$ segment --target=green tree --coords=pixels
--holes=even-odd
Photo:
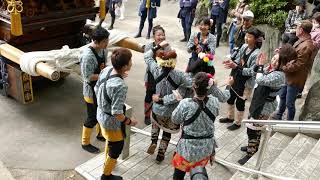
[[[286,0],[254,0],[250,2],[250,8],[253,12],[255,16],[255,24],[269,24],[270,26],[278,28],[279,30],[283,30],[284,28],[285,21],[287,17],[289,10],[291,10],[292,6],[293,0],[290,1]]]
[[[277,28],[280,30],[284,30],[284,24],[288,14],[289,10],[290,10],[295,7],[293,5],[295,0],[252,0],[250,1],[249,2],[250,10],[253,11],[254,15],[255,15],[255,19],[254,23],[257,24],[268,24],[273,27]],[[239,1],[240,0],[230,0],[230,8],[234,8]],[[201,0],[205,5],[208,9],[210,0]]]

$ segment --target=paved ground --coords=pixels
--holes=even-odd
[[[80,140],[82,123],[85,116],[85,107],[83,102],[81,93],[82,87],[78,79],[74,76],[70,75],[63,81],[57,83],[49,82],[39,82],[37,87],[34,89],[35,99],[35,103],[28,105],[23,105],[10,98],[0,96],[0,158],[16,179],[28,179],[31,177],[43,179],[51,179],[61,172],[63,177],[69,177],[70,170],[94,156],[81,150],[80,145]],[[184,69],[189,56],[185,50],[185,43],[178,42],[182,37],[182,32],[179,21],[176,17],[178,10],[178,4],[164,1],[159,11],[159,18],[155,20],[154,24],[159,24],[163,25],[167,32],[167,39],[178,52],[179,68]],[[129,86],[129,94],[127,99],[127,103],[133,106],[135,111],[134,116],[140,120],[139,128],[144,127],[143,120],[144,85],[143,78],[145,67],[142,54],[138,53],[134,53],[134,65],[127,82]],[[137,1],[130,1],[127,3],[126,20],[122,21],[116,21],[115,28],[119,29],[133,36],[138,28]],[[94,140],[91,142],[102,149],[103,144]],[[226,52],[226,48],[220,48],[218,54],[224,56],[222,52]],[[144,37],[137,40],[142,43],[148,42]],[[145,28],[143,34],[145,37],[147,29]],[[222,71],[223,70],[218,70],[218,74]]]
[[[20,179],[82,179],[71,170],[94,156],[81,150],[80,145],[81,129],[83,121],[85,117],[85,107],[83,102],[81,93],[82,87],[78,79],[74,76],[70,75],[63,81],[57,83],[49,82],[39,82],[37,87],[34,92],[35,96],[35,103],[28,105],[21,105],[14,100],[0,95],[0,158],[15,178]],[[177,51],[178,55],[178,68],[183,70],[189,57],[186,52],[185,43],[178,42],[182,37],[182,31],[180,23],[176,17],[178,10],[178,4],[173,1],[169,1],[164,0],[158,12],[158,17],[153,24],[161,24],[166,30],[167,39]],[[145,67],[142,54],[135,52],[133,57],[134,65],[128,79],[126,80],[129,86],[129,94],[126,102],[134,108],[134,116],[140,120],[139,128],[146,127],[143,123],[143,111],[144,89],[143,75],[145,71]],[[139,21],[136,10],[139,2],[130,0],[126,6],[126,19],[122,21],[117,20],[115,24],[115,28],[125,32],[130,36],[134,36],[138,28]],[[218,81],[223,84],[229,72],[222,68],[221,62],[227,51],[227,47],[220,47],[217,51],[217,56],[216,68]],[[104,144],[93,140],[92,143],[102,149]],[[144,37],[137,40],[142,43],[148,42]],[[142,35],[146,37],[147,23]],[[224,114],[226,108],[221,108],[221,114]]]

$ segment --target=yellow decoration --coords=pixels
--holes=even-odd
[[[7,5],[7,10],[10,14],[11,18],[11,34],[15,36],[19,36],[23,34],[22,27],[21,18],[21,14],[20,14],[23,10],[23,4],[21,0],[7,0],[8,6]]]
[[[176,64],[176,59],[170,58],[172,59],[164,60],[158,57],[156,57],[157,64],[162,67],[164,67],[175,68]]]
[[[101,19],[105,19],[106,15],[106,0],[100,0],[100,3],[99,8],[100,6],[99,11],[99,18]]]
[[[207,63],[208,61],[209,63],[209,59],[206,55],[203,59],[203,61]]]

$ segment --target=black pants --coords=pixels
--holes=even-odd
[[[180,170],[175,168],[174,170],[173,179],[174,180],[184,180],[184,179],[186,172]]]
[[[234,103],[236,103],[236,107],[238,111],[244,111],[245,109],[245,100],[242,99],[238,97],[236,93],[232,90],[230,90],[230,97],[227,101],[228,104],[230,105],[234,105]],[[243,96],[244,89],[242,92],[240,91],[241,92],[237,91],[237,92],[239,96]]]
[[[123,149],[124,144],[124,140],[120,141],[113,142],[109,141],[108,142],[108,147],[109,149],[108,154],[111,158],[116,159],[119,157]]]
[[[96,101],[94,104],[88,103],[86,101],[87,111],[87,119],[85,119],[84,124],[84,126],[88,128],[92,128],[98,123],[96,118],[97,108]]]
[[[220,40],[222,33],[222,23],[218,21],[219,16],[212,15],[211,18],[213,20],[213,24],[211,28],[210,33],[215,35],[215,33],[217,37],[216,44],[217,48],[219,45]],[[215,30],[216,29],[218,30]]]
[[[115,25],[114,24],[116,15],[115,14],[115,5],[118,3],[112,2],[112,6],[109,10],[109,12],[111,16],[111,26]]]
[[[144,27],[144,24],[148,16],[147,9],[146,11],[142,11],[141,13],[140,22],[139,29],[139,33],[141,33]],[[153,18],[148,18],[148,35],[149,37],[153,26]]]

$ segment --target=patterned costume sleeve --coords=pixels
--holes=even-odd
[[[223,103],[227,102],[227,101],[230,97],[230,91],[226,89],[223,91],[221,91],[218,87],[214,85],[215,86],[213,86],[210,88],[208,93],[215,97],[219,100],[219,102]]]
[[[211,54],[215,54],[216,42],[216,36],[209,33],[208,40],[208,46],[210,50]]]
[[[88,54],[81,57],[80,63],[81,65],[81,72],[83,80],[87,83],[90,83],[91,81],[90,79],[91,77],[94,73],[95,68],[95,64],[92,59],[93,57]]]
[[[105,63],[107,66],[108,60],[108,49],[106,49],[108,48],[104,49],[104,53]]]
[[[188,113],[187,108],[188,110],[188,104],[187,106],[188,102],[187,99],[183,99],[185,100],[180,101],[179,105],[177,106],[173,112],[171,118],[173,119],[171,119],[174,124],[182,124],[186,118]]]
[[[188,50],[192,50],[193,49],[195,45],[194,38],[196,37],[197,33],[193,33],[190,37],[190,38],[187,44],[187,48]]]
[[[257,76],[256,83],[259,85],[271,87],[278,87],[284,85],[285,81],[283,74],[280,72],[275,72],[277,71],[267,74],[257,73]]]
[[[111,98],[112,103],[111,104],[111,114],[115,115],[118,114],[123,114],[123,106],[125,103],[127,91],[127,87],[122,84],[115,86],[111,89],[112,93],[112,96],[111,93],[108,93]]]
[[[144,58],[145,62],[148,68],[154,77],[155,79],[161,74],[161,70],[153,58],[153,52],[154,51],[150,50],[146,52],[145,51]]]
[[[148,52],[151,48],[152,50],[153,44],[154,43],[148,43],[150,44],[145,45],[144,50],[144,52]]]
[[[185,99],[184,95],[185,96],[187,90],[191,88],[192,83],[192,79],[188,76],[185,76],[185,84],[182,85],[178,87],[177,91],[179,92],[183,99],[184,97]],[[174,104],[178,102],[178,101],[173,93],[172,93],[168,95],[166,95],[163,97],[163,101],[164,105]]]

